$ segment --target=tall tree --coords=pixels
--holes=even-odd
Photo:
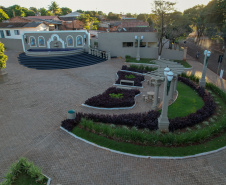
[[[139,14],[137,17],[138,20],[143,20],[145,23],[147,20],[148,15],[146,14]]]
[[[1,23],[4,19],[5,20],[9,19],[8,15],[2,10],[4,9],[0,9],[0,21]]]
[[[167,27],[167,23],[166,19],[169,13],[171,13],[174,9],[174,5],[177,4],[172,2],[160,0],[155,0],[154,3],[154,9],[152,10],[153,12],[156,16],[156,20],[155,24],[158,30],[158,39],[159,43],[158,52],[159,57],[157,58],[160,59],[161,57],[161,55],[163,47],[166,42],[163,42],[164,37],[165,39],[166,33],[165,28]]]
[[[50,5],[49,6],[49,10],[53,12],[53,14],[57,15],[61,15],[61,9],[60,9],[58,4],[54,1],[50,3],[52,4]]]
[[[34,7],[30,7],[29,10],[33,10],[32,11],[36,13],[34,14],[38,13],[38,9]]]
[[[224,0],[213,0],[209,2],[205,8],[206,18],[205,20],[206,24],[206,35],[210,37],[215,37],[215,36],[219,37],[223,40],[225,49],[224,56],[222,64],[222,68],[225,69],[226,67],[226,1]]]
[[[10,18],[17,16],[25,17],[25,14],[21,7],[18,5],[15,5],[8,7],[8,12],[7,13]]]
[[[71,9],[66,7],[62,7],[61,10],[62,11],[61,15],[66,15],[73,12],[72,11]]]
[[[41,16],[52,16],[54,14],[52,12],[47,10],[44,8],[40,8],[39,11],[41,14]]]

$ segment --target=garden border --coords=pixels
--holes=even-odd
[[[113,153],[115,153],[128,156],[140,158],[153,159],[168,159],[179,160],[192,158],[199,157],[215,153],[220,151],[226,149],[226,146],[213,151],[205,152],[193,155],[182,157],[177,157],[161,156],[148,156],[132,154],[128,153],[122,152],[115,150],[100,146],[100,145],[93,143],[84,139],[80,137],[79,137],[71,132],[68,131],[61,126],[60,125],[60,129],[61,129],[69,134],[73,137],[82,141],[86,143],[94,146],[98,148],[100,148],[104,150],[109,151]]]
[[[131,109],[135,107],[136,103],[136,100],[135,103],[133,106],[129,107],[125,107],[119,108],[121,107],[115,108],[104,108],[91,106],[84,104],[80,104],[85,107],[97,109],[104,110],[122,110]],[[141,94],[143,93],[141,91],[139,94],[135,95],[134,99],[137,99],[135,98]]]

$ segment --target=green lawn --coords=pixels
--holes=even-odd
[[[178,93],[178,97],[176,101],[171,105],[169,106],[168,111],[168,116],[171,120],[172,119],[176,117],[184,117],[190,114],[195,112],[199,109],[204,105],[204,103],[202,99],[197,93],[197,92],[192,89],[188,86],[178,81],[177,88]]]

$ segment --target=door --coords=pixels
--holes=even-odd
[[[0,30],[0,34],[1,38],[5,38],[4,33],[4,31],[2,30]]]

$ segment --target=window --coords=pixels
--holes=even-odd
[[[45,47],[45,40],[43,36],[40,36],[38,37],[39,47]]]
[[[35,37],[31,36],[30,39],[30,46],[35,46],[36,48],[36,41]]]
[[[157,47],[157,42],[148,42],[148,47]]]
[[[0,36],[1,38],[5,38],[4,33],[4,31],[2,30],[0,30]]]
[[[67,36],[67,46],[70,47],[74,47],[74,41],[72,36]]]
[[[123,47],[133,47],[133,42],[123,42]]]
[[[77,36],[77,46],[82,46],[82,36]]]
[[[20,35],[20,31],[18,30],[14,30],[14,34],[16,35]]]
[[[6,30],[6,36],[11,36],[10,30]]]
[[[140,47],[146,47],[146,42],[140,42]]]
[[[146,47],[146,42],[140,42],[140,47]],[[138,43],[136,41],[135,43],[135,47],[137,47]]]

